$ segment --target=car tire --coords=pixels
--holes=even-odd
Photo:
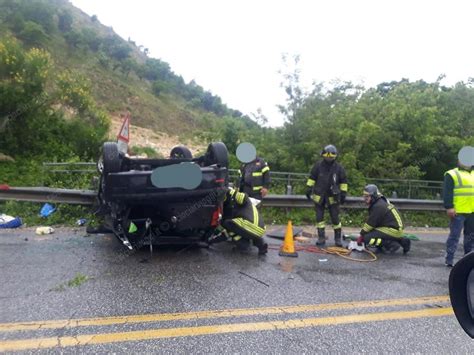
[[[228,167],[228,152],[227,148],[224,143],[220,142],[217,142],[209,144],[206,154],[206,160],[209,166],[210,165],[216,164],[222,167]]]
[[[119,152],[117,143],[113,142],[107,142],[103,144],[102,160],[103,168],[103,174],[107,175],[109,173],[115,173],[121,171],[121,157]]]
[[[185,146],[179,145],[174,147],[173,147],[170,152],[170,158],[173,159],[192,159],[193,157],[191,151]]]

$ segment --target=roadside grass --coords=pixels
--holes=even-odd
[[[294,225],[315,225],[315,211],[309,208],[299,209],[267,208],[262,208],[262,214],[267,225],[275,224],[280,225],[286,225],[289,219]],[[410,211],[401,211],[402,217],[405,227],[448,227],[448,221],[444,212]],[[368,211],[364,210],[342,210],[340,216],[342,226],[351,227],[361,227],[366,221]],[[326,211],[325,216],[326,228],[331,228],[331,223],[328,211]]]
[[[70,287],[78,287],[85,283],[85,282],[89,280],[89,277],[80,273],[77,273],[75,277],[67,282],[67,286]]]
[[[24,160],[13,163],[0,163],[0,183],[7,180],[11,186],[39,186],[43,184],[49,187],[64,188],[89,189],[93,186],[91,181],[97,172],[82,174],[58,174],[45,172],[40,164],[32,161]],[[29,226],[35,226],[39,225],[50,226],[58,225],[73,226],[77,220],[83,218],[87,219],[90,224],[96,220],[91,207],[63,204],[54,204],[58,210],[47,218],[40,217],[39,213],[43,203],[8,201],[0,204],[0,212],[16,217],[20,217]],[[290,218],[294,225],[309,224],[315,224],[315,210],[308,208],[300,209],[262,208],[262,213],[267,224],[286,224]],[[448,222],[444,212],[437,212],[401,211],[402,216],[405,226],[416,227],[448,227]],[[367,217],[367,210],[341,210],[341,222],[343,226],[352,227],[360,227],[364,224]],[[284,193],[284,186],[276,186],[272,193]],[[143,152],[151,155],[155,152],[152,148],[144,148]],[[327,210],[325,216],[327,227],[331,225]]]
[[[65,291],[67,287],[68,288],[78,287],[85,283],[86,282],[91,279],[88,276],[81,273],[77,273],[74,278],[64,283],[62,283],[51,289],[49,290],[51,291],[60,292]]]
[[[74,226],[78,219],[86,219],[89,223],[95,220],[91,207],[66,204],[52,204],[57,210],[45,218],[40,216],[40,211],[44,203],[23,202],[15,201],[7,201],[0,204],[0,212],[11,216],[21,218],[24,226]]]
[[[162,159],[164,158],[162,154],[154,149],[150,147],[146,147],[132,146],[130,149],[133,154],[136,155],[145,155],[149,158],[158,158]]]

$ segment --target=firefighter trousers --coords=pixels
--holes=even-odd
[[[239,236],[247,240],[252,240],[254,245],[258,248],[262,248],[264,243],[263,238],[264,230],[254,225],[252,229],[247,228],[243,225],[239,221],[231,219],[227,219],[222,222],[222,226],[227,230],[230,235],[234,237]]]
[[[373,230],[364,235],[364,242],[366,246],[373,247],[377,247],[378,249],[382,249],[393,252],[404,246],[403,238],[399,237],[394,237],[384,233],[377,230]]]
[[[340,212],[340,208],[339,203],[330,204],[329,201],[323,201],[323,203],[315,205],[316,215],[316,227],[319,229],[324,229],[325,227],[324,216],[324,212],[326,204],[327,204],[332,224],[334,230],[341,229],[340,217],[339,216]]]

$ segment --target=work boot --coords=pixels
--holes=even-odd
[[[335,241],[335,245],[338,247],[342,247],[341,232],[342,234],[342,232],[340,228],[334,230]]]
[[[254,239],[253,243],[258,249],[258,255],[263,255],[267,254],[268,250],[268,244],[263,241],[264,240],[260,238],[258,239]]]
[[[410,249],[411,244],[411,240],[406,238],[402,238],[400,242],[401,247],[402,245],[403,250],[403,254],[406,254]]]
[[[236,242],[236,249],[241,252],[248,252],[250,248],[250,242],[248,239],[242,238]]]
[[[267,254],[268,250],[268,244],[266,243],[262,243],[262,245],[258,247],[258,255],[263,255]]]
[[[318,228],[317,231],[318,235],[318,239],[316,243],[316,246],[325,246],[325,240],[326,242],[325,233],[325,229],[323,228]]]
[[[401,246],[401,243],[394,242],[389,240],[384,241],[383,249],[384,247],[386,251],[392,254],[399,250]]]

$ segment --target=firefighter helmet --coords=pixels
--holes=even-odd
[[[370,196],[372,201],[374,201],[378,199],[381,195],[381,194],[379,191],[377,186],[373,184],[369,184],[365,186],[363,193],[364,196]]]
[[[328,145],[326,146],[325,146],[321,153],[321,156],[326,159],[329,160],[335,160],[338,154],[337,149],[334,145]]]

